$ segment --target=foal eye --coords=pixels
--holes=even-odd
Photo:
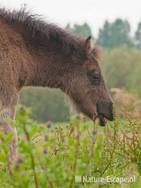
[[[92,84],[99,85],[100,83],[100,76],[99,72],[95,71],[96,70],[92,70],[88,72],[87,71],[87,75],[89,79]]]

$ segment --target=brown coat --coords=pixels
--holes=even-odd
[[[0,110],[2,111],[6,109],[11,115],[11,117],[14,117],[14,110],[17,102],[19,90],[25,86],[38,86],[59,88],[71,97],[78,109],[93,120],[97,117],[99,117],[101,126],[105,124],[105,118],[113,121],[112,107],[112,103],[106,88],[98,62],[98,48],[91,48],[91,38],[84,39],[74,35],[52,24],[47,23],[23,10],[19,11],[11,11],[3,9],[0,9]]]

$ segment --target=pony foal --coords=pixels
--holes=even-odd
[[[105,119],[113,121],[113,112],[111,99],[107,91],[101,71],[97,60],[98,58],[97,48],[91,48],[91,36],[86,39],[74,35],[52,24],[47,23],[23,10],[17,11],[11,11],[3,9],[0,9],[0,109],[1,113],[0,126],[4,128],[5,133],[13,132],[14,134],[13,139],[10,144],[10,150],[9,161],[13,161],[16,156],[16,147],[17,137],[15,128],[11,125],[9,125],[3,116],[7,116],[13,119],[15,116],[15,107],[17,103],[19,91],[25,86],[39,86],[55,88],[59,88],[69,96],[77,106],[77,108],[87,116],[93,120],[98,117],[101,125],[105,125]]]

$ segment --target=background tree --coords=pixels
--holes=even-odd
[[[128,21],[127,20],[117,19],[114,22],[110,23],[107,21],[105,21],[103,28],[99,30],[99,32],[97,42],[101,45],[106,48],[113,48],[120,47],[124,45],[128,45],[126,46],[131,47],[133,46],[133,43],[130,36],[130,25]]]
[[[72,26],[69,24],[67,24],[66,28],[67,30],[82,36],[83,37],[85,37],[92,36],[92,32],[90,26],[86,23],[85,23],[81,25],[75,24]]]
[[[141,22],[139,22],[137,29],[137,31],[135,33],[135,42],[137,47],[140,48],[141,48]]]

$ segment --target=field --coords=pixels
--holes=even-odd
[[[106,188],[110,187],[114,188],[122,187],[141,188],[141,181],[140,177],[141,173],[141,120],[117,120],[112,123],[108,123],[107,127],[101,127],[81,117],[73,119],[66,123],[57,123],[53,124],[49,122],[45,124],[40,124],[34,121],[30,117],[30,109],[26,109],[20,108],[17,113],[16,124],[18,130],[19,140],[19,151],[20,155],[13,168],[12,172],[9,172],[7,159],[8,153],[8,144],[12,137],[12,135],[5,135],[0,131],[0,188],[75,188],[79,188],[83,187],[88,188],[93,188],[102,187]]]

